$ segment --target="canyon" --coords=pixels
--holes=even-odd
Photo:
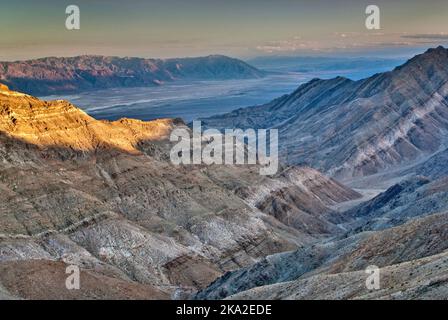
[[[328,80],[316,79],[299,87],[294,93],[284,96],[265,105],[239,109],[231,113],[202,120],[206,126],[215,127],[237,126],[278,128],[284,162],[291,164],[310,165],[339,180],[364,194],[364,198],[339,206],[336,214],[331,215],[329,221],[341,228],[343,232],[293,251],[271,255],[252,265],[227,273],[196,294],[197,299],[446,299],[448,292],[446,221],[448,206],[448,188],[446,172],[446,157],[448,113],[448,50],[440,46],[419,55],[392,71],[357,81],[339,77]],[[380,267],[381,285],[379,290],[370,290],[365,286],[366,268],[373,265]]]
[[[448,140],[448,49],[438,47],[427,51],[391,71],[356,81],[340,77],[327,80],[315,79],[298,87],[294,92],[263,105],[241,108],[229,113],[201,119],[205,128],[279,129],[281,162],[277,174],[266,176],[259,175],[259,165],[173,165],[169,155],[174,143],[168,138],[178,128],[191,132],[191,128],[181,119],[160,119],[148,122],[125,118],[114,121],[97,120],[66,100],[45,101],[0,84],[0,299],[381,299],[446,299],[448,295],[448,182],[446,165]],[[82,289],[71,291],[65,288],[65,267],[73,264],[81,267]],[[366,267],[377,265],[381,275],[380,290],[369,290],[365,285]]]
[[[308,167],[285,166],[276,176],[259,176],[257,166],[217,165],[174,166],[169,160],[170,148],[169,133],[176,128],[190,129],[180,120],[165,119],[149,122],[127,119],[112,122],[96,120],[66,101],[42,101],[29,95],[13,91],[3,85],[0,89],[0,180],[1,196],[0,253],[1,283],[7,295],[20,298],[115,298],[161,299],[187,297],[225,272],[249,265],[270,254],[292,250],[299,246],[342,231],[326,217],[332,205],[360,197],[358,193]],[[81,266],[81,276],[90,284],[79,291],[66,291],[63,279],[65,267],[71,264]],[[97,280],[105,284],[100,292],[95,291]],[[300,221],[305,221],[308,227],[304,228]],[[32,288],[29,283],[40,283]]]

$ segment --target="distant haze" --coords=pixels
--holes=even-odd
[[[71,56],[83,54],[93,54],[148,57],[169,57],[200,56],[217,53],[243,58],[270,55],[319,55],[410,56],[424,48],[448,43],[448,6],[446,0],[400,0],[394,1],[376,0],[375,4],[381,8],[381,30],[370,31],[365,28],[365,16],[366,1],[345,0],[337,1],[323,0],[313,1],[267,0],[229,1],[201,0],[174,0],[154,1],[130,0],[125,2],[116,0],[38,1],[23,0],[2,2],[0,13],[0,27],[2,34],[0,41],[0,60],[18,60],[48,56]],[[65,8],[70,4],[77,4],[81,11],[81,29],[74,31],[65,30]]]

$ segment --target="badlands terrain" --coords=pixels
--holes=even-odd
[[[447,175],[448,87],[448,50],[438,47],[416,57],[392,71],[357,81],[342,78],[315,80],[301,86],[294,92],[264,105],[239,109],[231,113],[204,119],[205,126],[217,128],[278,128],[283,164],[275,176],[259,176],[258,166],[173,166],[169,159],[169,133],[176,128],[188,128],[181,119],[162,119],[149,122],[127,119],[112,122],[94,119],[67,101],[44,101],[0,85],[0,298],[5,299],[292,299],[448,299],[448,179]],[[65,289],[65,267],[72,264],[81,267],[81,290]],[[365,268],[374,265],[380,268],[380,290],[367,290]]]
[[[360,197],[358,193],[308,167],[285,167],[274,177],[259,176],[257,167],[215,166],[175,167],[169,161],[170,144],[168,137],[173,128],[186,126],[179,120],[164,119],[151,122],[123,119],[115,122],[97,121],[66,101],[45,102],[31,96],[13,91],[2,85],[0,93],[0,186],[1,190],[0,219],[0,279],[2,297],[31,298],[118,298],[165,299],[189,296],[226,272],[250,265],[270,254],[292,250],[342,230],[328,219],[334,204]],[[82,267],[81,290],[68,291],[65,287],[65,269],[70,263]]]
[[[446,215],[448,208],[447,152],[448,138],[448,50],[439,46],[413,58],[390,72],[375,75],[364,80],[354,81],[340,77],[329,80],[316,79],[299,87],[294,93],[284,96],[265,105],[239,109],[231,113],[204,119],[207,126],[220,128],[231,127],[278,128],[284,162],[291,164],[308,164],[362,193],[363,198],[336,206],[338,213],[329,215],[328,220],[342,229],[343,233],[304,246],[295,251],[268,256],[255,264],[226,274],[196,295],[198,299],[378,299],[448,299],[448,292]],[[384,277],[380,290],[367,290],[365,269],[372,265],[380,267]]]

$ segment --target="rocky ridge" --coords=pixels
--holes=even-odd
[[[301,86],[293,93],[279,98],[265,105],[239,109],[227,114],[216,116],[203,120],[205,127],[224,128],[279,128],[280,147],[284,162],[291,164],[306,164],[341,180],[345,180],[372,175],[406,165],[412,165],[445,149],[448,142],[448,49],[437,47],[415,57],[393,71],[374,75],[369,78],[357,81],[339,77],[327,80],[315,79]]]

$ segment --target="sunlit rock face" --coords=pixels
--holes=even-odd
[[[46,102],[30,96],[10,91],[6,87],[0,93],[0,130],[12,138],[44,148],[56,147],[61,148],[65,147],[82,152],[86,152],[102,148],[116,149],[138,154],[137,145],[139,141],[148,140],[159,140],[167,137],[174,125],[173,120],[159,120],[147,123],[136,120],[124,119],[114,122],[97,121],[68,102],[61,100]]]
[[[6,297],[29,298],[42,298],[48,287],[48,297],[92,298],[96,295],[95,286],[104,281],[105,285],[97,298],[162,298],[185,297],[210,283],[225,272],[252,264],[270,254],[293,250],[300,246],[343,231],[328,219],[333,214],[330,205],[359,197],[357,193],[310,168],[286,167],[276,176],[260,176],[258,166],[174,166],[168,158],[172,145],[167,139],[172,129],[180,127],[188,129],[180,120],[165,119],[148,122],[126,119],[110,122],[96,120],[66,101],[42,101],[34,97],[9,90],[2,85],[0,96],[0,267],[1,294]],[[91,281],[84,291],[71,294],[64,291],[59,279],[69,264],[77,264]],[[26,281],[38,281],[40,286],[30,287]],[[116,287],[124,288],[127,294],[117,292]],[[305,224],[313,226],[313,230],[304,228]],[[51,273],[59,275],[50,280]]]
[[[411,165],[423,160],[446,147],[448,128],[448,50],[442,47],[438,47],[414,58],[392,71],[375,75],[367,79],[356,81],[340,77],[328,80],[315,79],[301,86],[294,93],[279,98],[265,105],[239,109],[231,113],[204,119],[204,125],[208,127],[227,128],[231,127],[244,128],[279,128],[280,147],[284,162],[295,164],[306,164],[339,179],[368,176],[404,165]]]

